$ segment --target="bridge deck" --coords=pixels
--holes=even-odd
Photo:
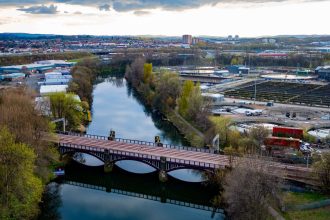
[[[137,144],[132,144],[114,141],[102,140],[98,139],[94,139],[86,137],[66,135],[59,134],[59,143],[63,145],[69,145],[86,146],[101,150],[105,150],[105,149],[118,151],[125,152],[130,155],[142,155],[159,158],[162,157],[166,157],[168,161],[192,161],[199,164],[210,164],[214,168],[218,168],[226,166],[229,164],[228,157],[223,155],[200,152],[191,151],[176,149],[157,147],[153,147]]]
[[[61,145],[68,146],[72,148],[82,149],[82,146],[92,148],[97,151],[103,152],[107,149],[111,153],[116,153],[120,152],[120,154],[132,157],[147,158],[160,159],[160,157],[166,157],[167,161],[172,162],[177,162],[202,168],[223,168],[230,165],[229,156],[216,154],[208,152],[191,151],[182,149],[160,147],[156,147],[148,145],[127,143],[119,141],[112,141],[95,138],[92,136],[86,136],[68,135],[58,134],[58,138],[57,142]],[[244,159],[248,166],[248,160],[258,161],[262,166],[267,164],[269,166],[273,168],[274,172],[279,171],[285,171],[287,176],[299,176],[306,177],[312,172],[312,168],[301,167],[254,158],[252,159]]]

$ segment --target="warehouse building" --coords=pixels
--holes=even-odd
[[[30,72],[30,73],[34,72],[43,73],[50,70],[58,68],[68,68],[72,67],[77,63],[73,62],[68,62],[61,60],[47,60],[43,61],[38,61],[34,63],[30,64],[19,65],[5,66],[0,67],[0,74],[3,73],[17,73],[21,72],[25,73]]]
[[[242,65],[230,65],[232,66],[227,66],[226,68],[230,73],[237,74],[248,74],[250,70],[251,69],[247,67]]]
[[[315,74],[318,75],[319,79],[321,79],[325,80],[330,81],[330,66],[319,66],[321,67],[317,67],[315,70]]]

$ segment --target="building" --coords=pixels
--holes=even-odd
[[[43,61],[38,61],[34,63],[30,64],[20,65],[4,66],[0,67],[0,73],[18,73],[37,72],[41,73],[57,68],[69,68],[75,65],[77,63],[73,62],[68,62],[61,60],[47,60]]]
[[[55,68],[60,67],[62,68],[67,67],[72,67],[77,63],[75,62],[69,62],[62,60],[45,60],[43,61],[39,61],[35,62],[35,64],[50,65],[51,65]]]
[[[200,42],[201,42],[199,38],[194,37],[193,39],[192,37],[192,44],[195,45],[199,43]]]
[[[224,100],[224,95],[222,94],[205,93],[202,93],[202,96],[206,99],[211,101],[211,104],[216,105],[222,104],[220,103],[223,102]]]
[[[317,67],[315,70],[315,74],[318,75],[319,79],[321,79],[325,80],[330,81],[330,66],[319,66],[321,67]]]
[[[8,73],[31,72],[42,72],[47,71],[54,68],[54,65],[50,64],[35,64],[35,63],[33,64],[20,65],[4,66],[0,67],[0,73]]]
[[[12,73],[8,74],[1,74],[0,77],[0,82],[1,80],[6,81],[15,81],[20,80],[24,78],[25,78],[25,74],[21,73]]]
[[[242,65],[230,65],[232,66],[227,66],[226,68],[230,73],[237,74],[248,74],[250,70],[251,69],[247,67]]]
[[[190,44],[188,45],[192,44],[192,35],[183,35],[182,38],[182,43],[185,44]]]
[[[41,85],[40,88],[40,95],[44,96],[46,95],[50,95],[48,94],[59,92],[63,92],[65,93],[67,91],[68,85]]]

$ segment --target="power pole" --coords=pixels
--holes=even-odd
[[[256,104],[256,100],[257,90],[256,82],[256,78],[255,77],[255,82],[254,95],[254,104]]]

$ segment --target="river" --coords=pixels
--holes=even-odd
[[[87,155],[82,155],[84,164],[73,161],[65,167],[65,176],[49,184],[43,199],[41,219],[85,220],[90,219],[128,219],[132,220],[147,219],[223,219],[222,210],[213,210],[211,201],[217,190],[203,183],[203,175],[197,171],[184,169],[170,172],[168,181],[162,184],[158,179],[158,174],[151,166],[135,161],[118,161],[112,172],[107,174],[103,172],[102,162],[95,158]],[[87,129],[87,134],[108,135],[111,129],[116,130],[116,137],[149,141],[153,141],[156,135],[160,136],[163,143],[178,145],[190,145],[170,123],[162,119],[162,117],[145,106],[139,97],[123,78],[110,78],[98,80],[93,93],[94,99],[92,109],[92,121]]]

